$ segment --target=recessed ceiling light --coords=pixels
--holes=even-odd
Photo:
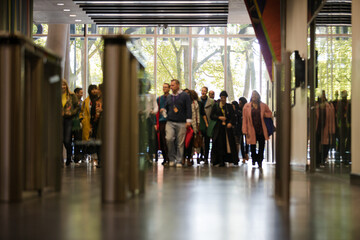
[[[79,19],[76,19],[75,22],[81,22],[83,20]]]
[[[57,3],[58,6],[64,6],[64,3],[58,2],[60,3]]]
[[[63,11],[68,12],[72,10],[69,9],[63,9]]]
[[[76,17],[78,15],[72,14],[68,16],[72,17]]]

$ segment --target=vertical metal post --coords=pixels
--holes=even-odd
[[[42,98],[44,89],[42,88],[43,74],[43,60],[38,56],[34,56],[27,52],[25,62],[25,99],[24,103],[25,107],[25,141],[24,148],[25,146],[24,165],[24,184],[25,190],[41,190],[45,184],[45,173],[43,167],[44,162],[43,155],[44,157],[43,138],[44,120],[42,103],[43,104]]]
[[[275,193],[278,201],[285,206],[289,207],[290,187],[290,176],[291,172],[290,165],[291,134],[291,112],[290,89],[290,79],[291,75],[290,66],[290,53],[286,53],[286,0],[281,0],[280,8],[281,20],[281,40],[282,64],[277,66],[276,88],[277,94],[277,127],[276,150],[277,148],[276,157],[277,161],[276,166],[276,172]]]
[[[0,2],[0,33],[5,32],[13,34],[16,33],[20,33],[30,38],[32,37],[33,9],[33,0],[11,1],[4,0]]]
[[[123,36],[111,37],[110,36],[104,39],[104,117],[104,130],[102,151],[104,162],[104,171],[102,185],[102,198],[103,202],[114,202],[125,201],[129,196],[129,168],[130,146],[129,135],[130,137],[130,104],[132,100],[130,92],[130,54],[126,46],[127,39]]]
[[[315,95],[315,84],[316,78],[315,73],[316,75],[315,66],[316,62],[315,43],[315,20],[313,20],[310,24],[310,51],[309,70],[309,74],[310,96],[310,172],[314,172],[316,168],[316,160],[317,156],[316,149],[317,140],[316,139],[316,128]]]
[[[133,194],[137,194],[140,192],[139,165],[139,155],[138,157],[139,149],[139,111],[138,113],[139,105],[138,101],[139,91],[139,83],[138,76],[137,71],[138,73],[139,63],[132,55],[130,65],[131,63],[130,70],[130,116],[131,120],[129,128],[130,128],[130,141],[129,139],[130,145],[130,166],[129,171],[130,177],[129,182],[130,180],[130,192]]]
[[[22,79],[23,71],[22,57],[23,53],[20,43],[12,39],[0,39],[0,97],[2,104],[2,115],[0,119],[0,201],[10,202],[21,200],[23,185],[22,178],[23,146],[24,138],[23,133],[24,128],[23,123],[24,123],[23,104],[23,83]]]

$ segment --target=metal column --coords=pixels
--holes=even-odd
[[[0,33],[22,34],[29,38],[33,37],[32,36],[33,16],[33,0],[11,1],[6,0],[2,0],[0,3]]]
[[[290,179],[291,171],[290,167],[291,147],[291,116],[290,83],[291,76],[290,65],[290,53],[286,53],[286,0],[281,0],[281,39],[282,63],[276,65],[276,94],[277,102],[276,100],[277,109],[276,120],[277,125],[276,144],[276,169],[275,194],[278,201],[285,206],[289,206],[290,188]]]
[[[52,187],[56,190],[60,190],[60,164],[54,163],[61,158],[62,151],[61,146],[61,132],[62,127],[61,106],[60,63],[60,59],[43,49],[35,46],[29,39],[20,36],[5,34],[0,36],[0,96],[3,104],[0,122],[0,201],[9,202],[20,201],[24,190],[35,190],[40,193],[47,187]]]
[[[130,141],[130,106],[131,102],[130,77],[130,54],[126,46],[127,38],[119,36],[117,37],[108,37],[104,39],[104,120],[104,130],[102,151],[104,162],[104,167],[102,187],[102,198],[103,202],[115,202],[124,201],[130,196],[129,181],[129,173]]]
[[[309,68],[308,73],[309,71],[309,75],[310,95],[310,172],[314,172],[316,168],[316,157],[317,159],[316,146],[317,142],[316,137],[316,125],[315,127],[316,122],[315,99],[316,76],[314,75],[316,74],[315,67],[316,62],[315,41],[315,20],[313,20],[310,24],[310,53]]]
[[[2,105],[2,111],[0,121],[0,201],[11,202],[21,200],[23,187],[22,180],[22,168],[24,136],[23,134],[24,130],[23,120],[24,116],[23,111],[23,71],[24,69],[21,64],[22,58],[22,52],[23,50],[20,43],[8,38],[0,38],[0,97]]]

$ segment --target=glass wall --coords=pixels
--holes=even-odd
[[[137,53],[146,69],[146,73],[151,81],[151,92],[158,95],[162,95],[162,86],[164,82],[169,82],[174,78],[179,79],[183,88],[195,89],[199,94],[202,86],[206,86],[211,90],[215,90],[215,99],[219,98],[219,93],[226,88],[229,94],[229,100],[236,100],[242,96],[248,97],[253,89],[259,90],[265,100],[266,86],[269,79],[266,68],[262,67],[262,62],[259,45],[256,39],[251,25],[230,25],[226,28],[220,27],[123,27],[116,26],[110,27],[99,27],[95,25],[73,24],[70,28],[71,37],[70,42],[70,68],[71,72],[70,83],[70,88],[81,87],[86,89],[89,84],[98,84],[102,82],[103,52],[103,44],[101,36],[107,34],[128,34],[130,38],[130,48]],[[34,41],[45,47],[47,31],[47,24],[34,25]]]
[[[328,100],[335,100],[335,93],[338,92],[340,97],[340,92],[344,90],[348,91],[348,98],[351,99],[351,73],[352,51],[351,27],[320,27],[316,29],[317,36],[315,45],[318,52],[318,77],[317,96],[321,95],[324,90]]]
[[[351,27],[318,27],[316,30],[316,39],[315,46],[317,53],[317,69],[316,108],[317,115],[316,130],[316,167],[324,168],[331,165],[340,166],[340,164],[347,166],[351,163],[351,86],[352,48]]]
[[[192,39],[192,84],[191,89],[195,89],[199,93],[201,90],[202,86],[207,86],[209,90],[215,91],[215,98],[218,99],[221,91],[224,90],[225,79],[224,75],[224,49],[225,39],[217,37],[205,38],[197,38]]]
[[[82,79],[85,79],[84,62],[85,54],[84,38],[82,37],[71,37],[70,40],[70,73],[69,86],[72,90],[76,88],[77,87],[81,87],[83,83],[82,84]]]
[[[162,94],[162,84],[167,81],[169,84],[171,79],[179,79],[181,88],[187,88],[189,83],[189,74],[188,57],[189,55],[188,38],[177,38],[172,37],[168,38],[157,38],[157,52],[156,56],[157,60],[157,94]]]

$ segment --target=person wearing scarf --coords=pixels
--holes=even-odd
[[[233,131],[234,121],[235,121],[233,108],[231,104],[226,103],[228,95],[226,91],[222,91],[220,94],[220,101],[215,104],[212,110],[211,115],[211,119],[217,121],[214,128],[213,139],[213,146],[211,154],[212,156],[212,162],[214,166],[224,167],[226,162],[233,163],[234,165],[238,165],[239,158],[234,135]]]

